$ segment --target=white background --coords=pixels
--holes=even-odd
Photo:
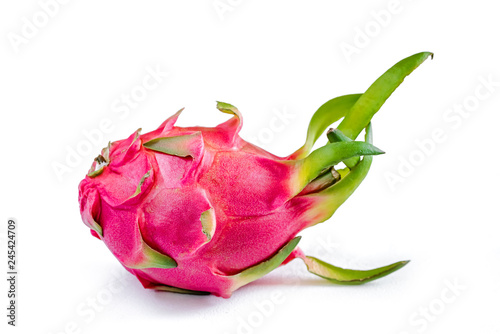
[[[45,23],[40,2],[34,1],[3,1],[0,6],[0,88],[2,176],[1,209],[2,262],[6,261],[6,222],[10,216],[18,220],[19,269],[18,328],[6,326],[6,280],[1,283],[2,327],[13,333],[293,333],[320,332],[335,333],[500,333],[499,313],[500,283],[498,136],[500,82],[499,13],[494,1],[400,1],[395,11],[389,0],[363,1],[153,1],[67,1]],[[333,286],[310,274],[298,260],[235,292],[231,299],[177,295],[146,290],[123,269],[101,242],[91,236],[78,214],[77,187],[94,158],[108,141],[122,139],[140,127],[149,132],[181,107],[187,107],[178,124],[213,126],[229,118],[215,109],[215,100],[232,103],[242,111],[245,121],[241,135],[278,155],[288,155],[303,144],[309,119],[321,104],[338,95],[363,92],[374,80],[398,60],[424,50],[436,53],[407,79],[373,119],[375,145],[388,152],[375,158],[371,171],[361,187],[329,221],[301,233],[303,251],[340,266],[363,270],[410,258],[411,264],[394,274],[365,286]],[[169,74],[130,111],[116,112],[121,96],[139,88],[150,67]],[[97,131],[105,118],[112,128],[70,167],[66,162],[71,150],[85,149],[86,132]],[[415,142],[427,142],[440,128],[445,137],[424,155]],[[293,114],[278,131],[269,132],[270,123],[276,112]],[[416,161],[391,188],[387,178],[398,174],[402,161]],[[348,43],[357,52],[348,56],[342,51]],[[58,176],[53,166],[67,165],[64,174]],[[29,34],[28,21],[41,26]],[[228,6],[222,14],[213,5]],[[493,82],[488,88],[480,80]]]

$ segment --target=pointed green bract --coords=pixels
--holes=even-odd
[[[408,75],[429,57],[434,55],[430,52],[423,52],[411,56],[400,61],[388,70],[374,82],[360,98],[356,102],[338,127],[346,136],[352,139],[356,139],[359,134],[367,125],[375,114],[389,97]]]
[[[126,263],[125,265],[129,268],[134,269],[157,268],[161,268],[166,269],[173,268],[177,267],[177,262],[167,255],[158,252],[150,247],[146,242],[142,241],[142,259],[137,263]]]
[[[183,294],[200,295],[210,295],[210,293],[208,292],[203,291],[199,291],[184,289],[166,285],[156,285],[150,288],[158,291],[163,291],[177,293]]]
[[[200,219],[202,227],[202,231],[205,235],[207,238],[207,243],[211,240],[216,228],[215,213],[214,209],[210,208],[202,213]]]
[[[307,256],[301,258],[306,264],[308,271],[333,283],[343,285],[358,285],[366,283],[388,275],[405,266],[410,261],[402,261],[394,263],[390,265],[370,270],[356,270],[340,268],[313,257]]]
[[[327,137],[330,143],[339,142],[349,142],[353,140],[349,138],[343,134],[340,130],[336,129],[330,129],[327,133]],[[360,159],[359,157],[354,157],[343,161],[345,165],[351,169],[353,168],[359,163]]]
[[[328,144],[314,151],[304,159],[294,162],[299,169],[298,176],[299,180],[293,180],[295,187],[301,190],[310,182],[323,172],[327,168],[353,157],[383,154],[384,152],[369,143],[352,141],[350,142],[340,142]]]
[[[346,95],[334,98],[323,104],[314,114],[308,126],[307,135],[305,144],[298,150],[288,157],[290,159],[301,159],[307,156],[314,144],[321,135],[330,125],[339,120],[347,114],[356,101],[360,98],[361,94],[352,94],[350,95]]]
[[[101,239],[103,238],[103,232],[102,228],[99,223],[98,224],[92,216],[90,222],[87,220],[86,224],[93,230],[98,234]]]
[[[217,101],[217,110],[218,108],[221,112],[234,115],[238,117],[240,117],[240,114],[238,109],[234,106],[228,103]]]
[[[200,145],[203,145],[203,139],[200,131],[190,134],[177,136],[156,138],[147,142],[142,145],[149,149],[167,154],[173,155],[181,157],[186,157],[190,156],[194,158],[200,150]]]
[[[152,170],[151,168],[140,180],[135,192],[134,193],[129,199],[134,197],[141,193],[141,189],[143,184],[146,179],[146,178],[150,177]]]
[[[269,259],[258,264],[252,267],[248,268],[237,274],[232,276],[228,276],[228,278],[232,279],[234,283],[232,289],[233,291],[267,274],[281,265],[286,258],[290,255],[300,241],[301,237],[297,237],[293,239],[276,253],[276,254]]]

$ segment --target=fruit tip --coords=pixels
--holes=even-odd
[[[374,151],[374,155],[378,155],[385,154],[386,152],[374,146],[373,145]]]

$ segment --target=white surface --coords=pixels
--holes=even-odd
[[[463,120],[444,119],[448,109],[472,99],[482,77],[500,81],[498,33],[500,26],[496,4],[488,0],[443,2],[401,0],[399,11],[348,61],[341,51],[342,42],[352,44],[357,29],[376,28],[371,12],[389,8],[390,1],[220,1],[233,7],[220,18],[211,1],[68,1],[16,54],[7,34],[20,34],[24,20],[40,12],[40,5],[34,1],[4,1],[0,4],[1,54],[0,70],[2,142],[1,220],[14,216],[19,222],[19,302],[18,328],[10,328],[2,311],[2,334],[7,327],[9,333],[307,333],[472,333],[499,334],[500,260],[498,205],[498,134],[500,85]],[[330,221],[302,233],[301,249],[337,265],[365,269],[409,258],[413,261],[400,272],[362,287],[334,287],[307,273],[302,263],[295,262],[236,292],[230,300],[149,292],[122,269],[103,244],[93,237],[81,221],[77,200],[77,185],[106,141],[121,139],[140,127],[148,132],[181,107],[186,107],[179,125],[214,125],[228,118],[215,109],[215,99],[235,104],[244,114],[243,138],[257,137],[269,128],[274,109],[291,112],[295,117],[268,142],[257,143],[279,155],[288,154],[303,144],[308,121],[318,106],[334,96],[364,91],[378,76],[400,59],[420,51],[434,51],[435,59],[427,61],[407,79],[373,120],[375,144],[388,153],[376,158],[367,180]],[[386,179],[387,172],[396,172],[402,158],[406,159],[418,149],[414,141],[427,139],[439,127],[447,138],[401,183],[391,190]],[[97,129],[102,119],[109,119],[114,128],[59,180],[53,170],[54,162],[64,163],[69,151],[87,139],[82,132]],[[114,112],[113,103],[142,83],[149,66],[170,73],[130,114]],[[456,281],[464,287],[456,297],[445,289]],[[5,226],[2,222],[1,259],[5,261]],[[6,304],[6,281],[1,279],[1,306]],[[432,321],[418,314],[430,306]],[[99,299],[96,311],[91,311],[91,299]],[[268,311],[261,311],[257,304],[268,304]]]

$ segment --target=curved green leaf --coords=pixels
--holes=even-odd
[[[347,137],[354,139],[358,136],[362,129],[366,127],[374,115],[394,91],[403,81],[406,77],[430,56],[434,55],[430,52],[422,52],[406,58],[397,63],[376,80],[356,102],[338,127]]]
[[[291,160],[301,159],[308,155],[314,144],[321,135],[330,125],[344,117],[362,94],[352,94],[338,97],[332,99],[323,104],[314,114],[312,117],[308,127],[306,141],[302,147],[287,158]]]
[[[301,258],[305,263],[308,269],[308,271],[333,283],[343,285],[360,285],[388,275],[405,266],[410,261],[401,261],[382,267],[370,270],[356,270],[340,268],[313,257],[307,256]]]
[[[249,268],[246,269],[239,273],[235,275],[229,276],[225,276],[233,281],[232,291],[233,291],[267,274],[281,265],[286,258],[290,255],[300,241],[301,237],[300,236],[293,239],[282,248],[273,256],[269,259]]]

